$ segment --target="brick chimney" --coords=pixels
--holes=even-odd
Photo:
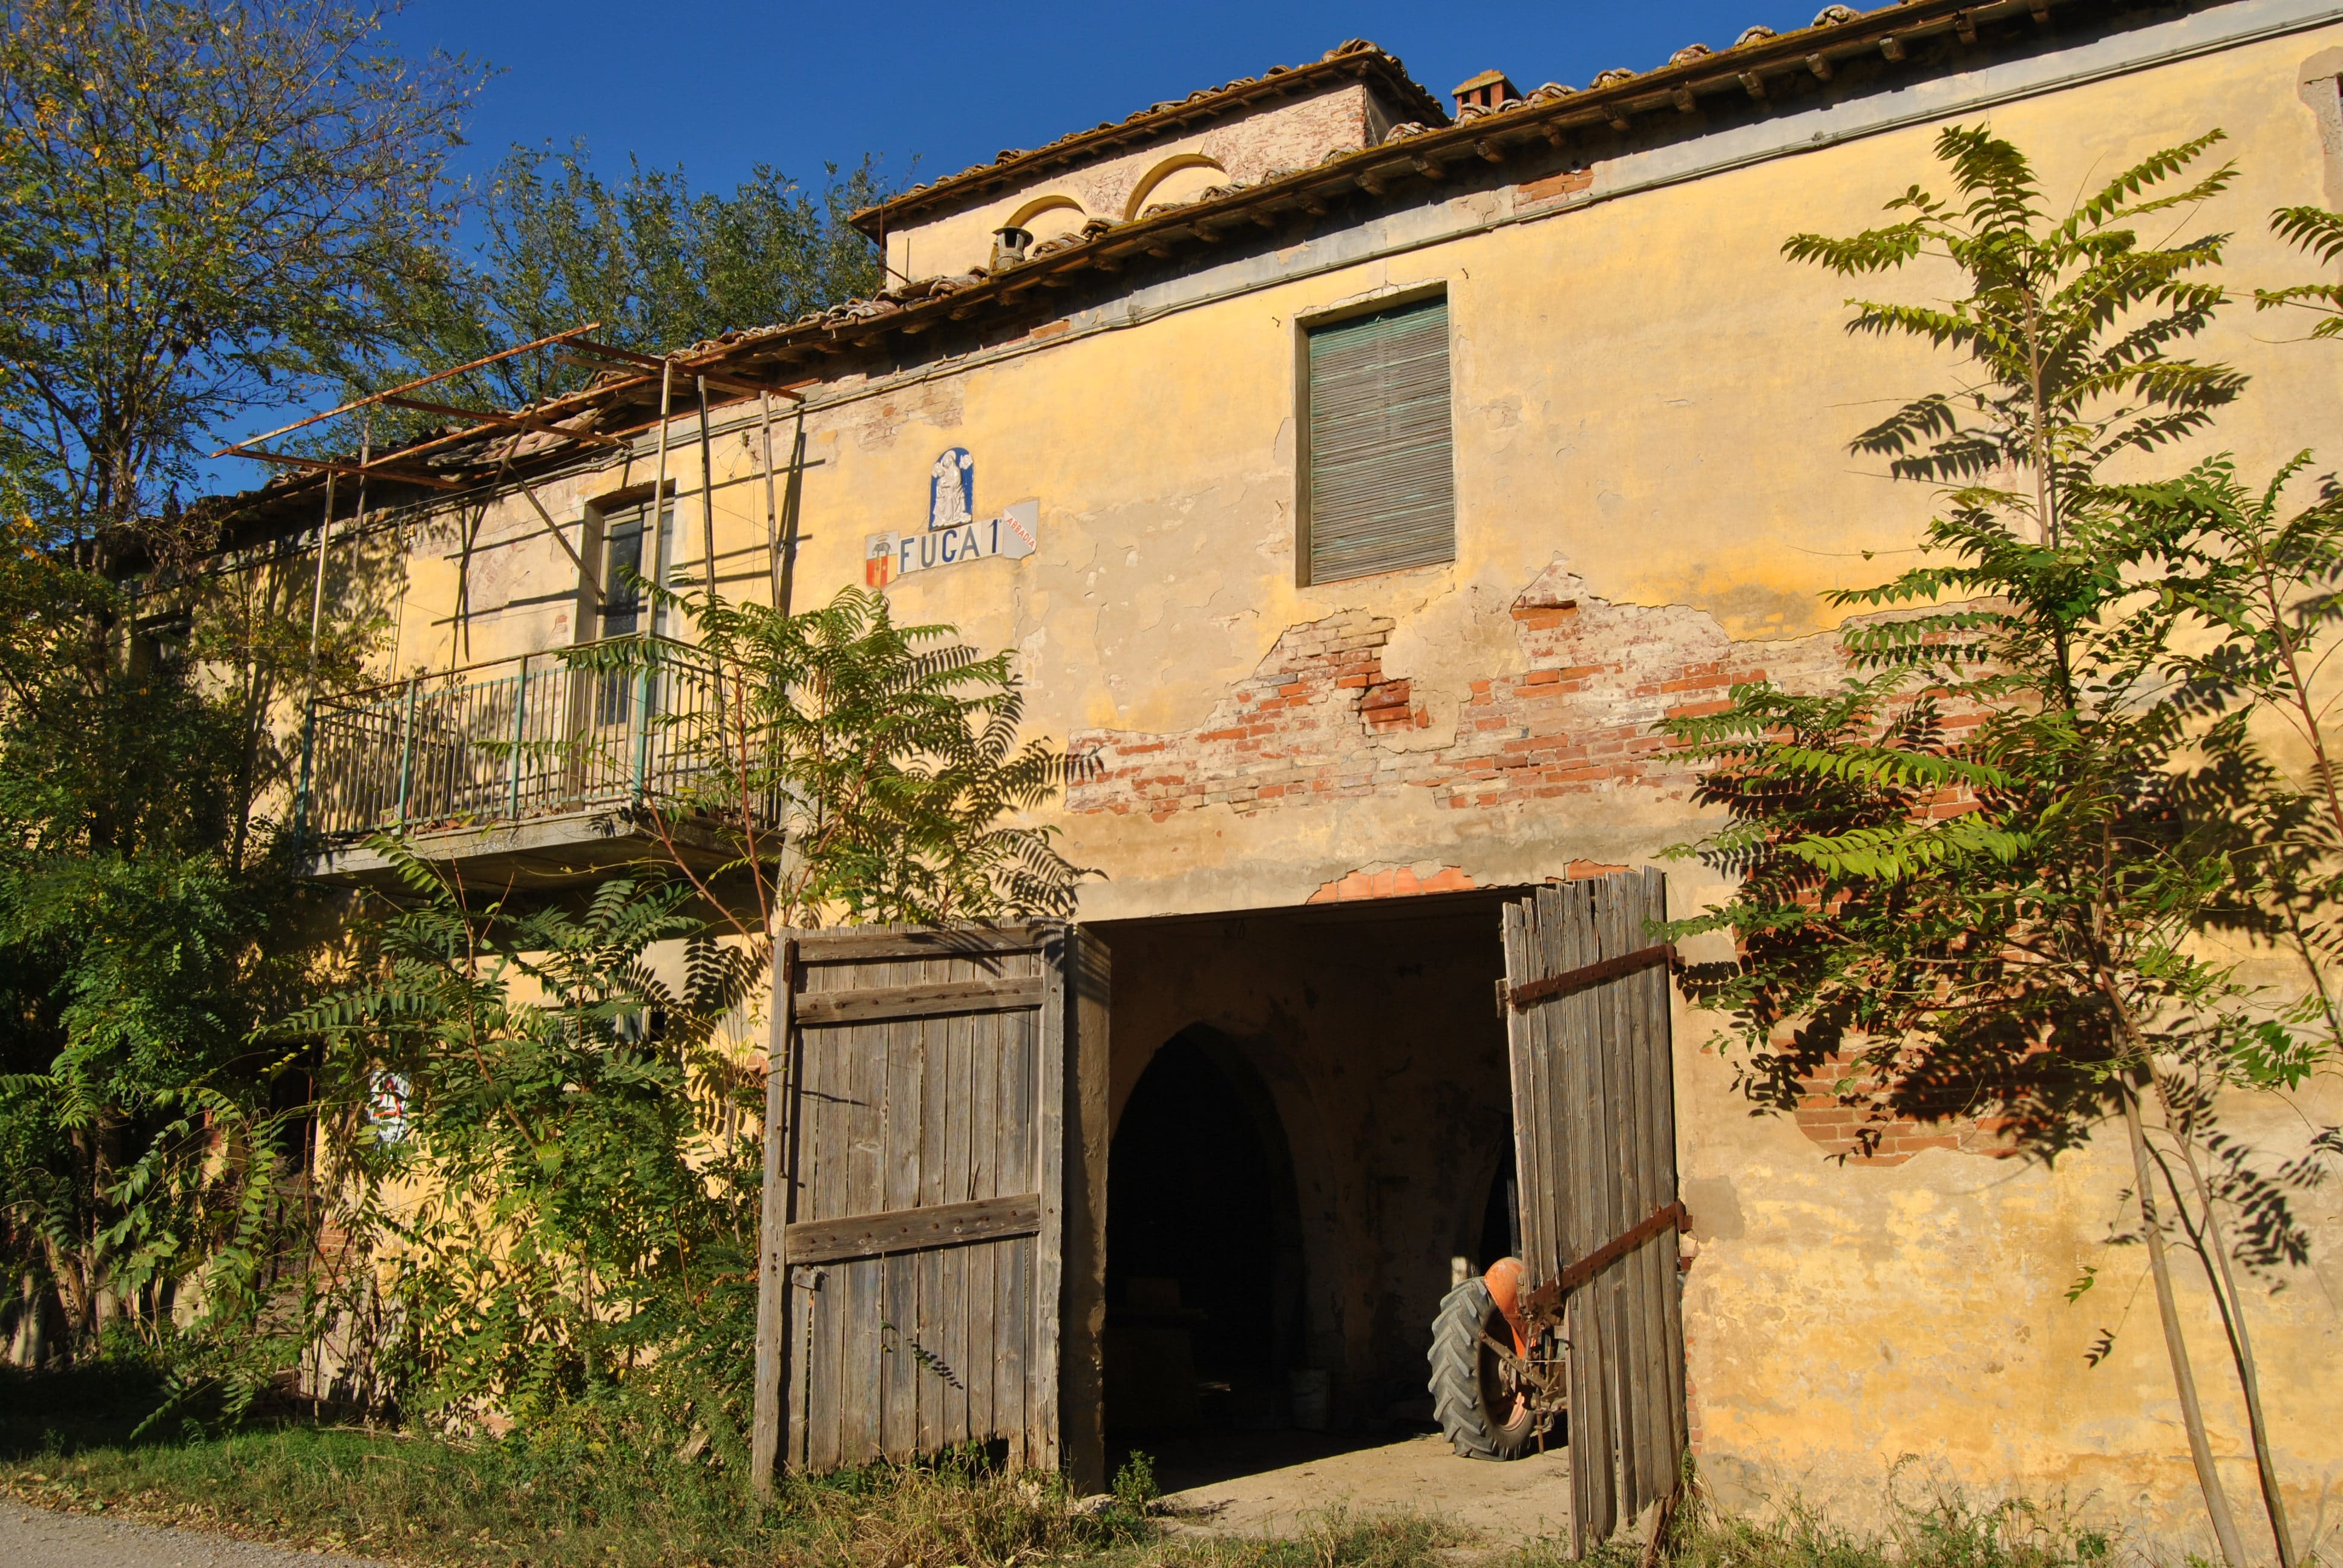
[[[1506,101],[1519,98],[1522,95],[1503,71],[1492,68],[1476,75],[1452,89],[1452,96],[1459,113],[1469,107],[1494,109]]]

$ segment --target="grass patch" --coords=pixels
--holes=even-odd
[[[853,1568],[971,1568],[1021,1559],[1113,1556],[1157,1533],[1141,1513],[1121,1505],[1086,1512],[1060,1487],[964,1460],[927,1466],[875,1468],[787,1486],[778,1505],[752,1517],[739,1478],[697,1455],[648,1454],[579,1429],[475,1442],[307,1422],[287,1413],[214,1434],[188,1423],[166,1434],[131,1435],[158,1398],[152,1380],[133,1370],[100,1369],[62,1374],[0,1377],[0,1490],[31,1504],[209,1528],[244,1536],[437,1565],[595,1564],[604,1568],[789,1563]]]
[[[105,1369],[33,1377],[0,1371],[0,1493],[35,1505],[216,1530],[241,1536],[448,1568],[788,1565],[801,1568],[1026,1568],[1044,1562],[1152,1568],[1562,1568],[1567,1542],[1476,1542],[1445,1523],[1413,1513],[1332,1509],[1282,1539],[1210,1537],[1172,1530],[1148,1511],[1152,1476],[1127,1469],[1110,1499],[1077,1500],[1051,1479],[1008,1474],[970,1457],[787,1483],[776,1505],[753,1517],[738,1476],[696,1456],[654,1453],[574,1431],[471,1442],[308,1422],[288,1412],[221,1433],[186,1424],[172,1432],[131,1436],[159,1395],[141,1372]],[[1669,1534],[1673,1568],[2103,1568],[2113,1543],[2060,1513],[2018,1503],[1973,1507],[1951,1491],[1896,1499],[1889,1528],[1850,1530],[1795,1502],[1755,1516],[1733,1516],[1704,1504],[1696,1489]],[[1617,1543],[1590,1556],[1602,1568],[1636,1568],[1639,1553]]]
[[[1462,1539],[1453,1529],[1414,1516],[1327,1516],[1288,1540],[1239,1541],[1176,1534],[1146,1513],[1152,1477],[1127,1470],[1113,1497],[1082,1503],[1051,1478],[1011,1475],[968,1457],[916,1466],[883,1466],[785,1484],[777,1504],[752,1517],[738,1476],[692,1457],[649,1455],[569,1432],[472,1442],[308,1422],[285,1414],[218,1434],[187,1424],[167,1434],[131,1435],[159,1397],[153,1381],[136,1372],[101,1369],[38,1377],[0,1373],[0,1492],[34,1505],[216,1530],[241,1536],[450,1568],[500,1568],[519,1563],[624,1568],[783,1563],[808,1568],[1004,1568],[1043,1562],[1095,1563],[1116,1568],[1415,1568]]]

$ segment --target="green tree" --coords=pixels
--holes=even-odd
[[[880,266],[867,239],[845,222],[846,216],[890,194],[870,160],[842,175],[833,166],[817,191],[761,163],[729,196],[693,189],[682,169],[650,169],[630,159],[626,179],[613,186],[593,170],[582,143],[564,149],[514,147],[478,196],[472,216],[480,236],[468,256],[450,250],[439,257],[428,283],[400,301],[392,338],[347,357],[341,368],[355,387],[466,364],[503,347],[598,321],[598,338],[646,354],[671,351],[733,331],[785,322],[880,287]],[[584,387],[602,367],[589,359],[533,354],[499,362],[456,380],[464,397],[488,407],[518,406]],[[377,414],[386,433],[421,429],[418,417]]]
[[[326,1040],[343,1208],[373,1226],[358,1241],[388,1265],[396,1326],[376,1370],[412,1414],[458,1427],[494,1411],[534,1424],[582,1402],[668,1446],[695,1434],[722,1457],[740,1449],[754,1313],[758,1167],[754,1143],[737,1135],[761,1099],[733,1033],[762,968],[741,945],[719,943],[686,909],[689,886],[656,875],[604,880],[579,910],[475,900],[457,880],[392,847],[409,904],[379,927],[379,961],[358,983],[290,1018],[286,1037]],[[658,964],[659,943],[676,949],[671,977]],[[396,1180],[407,1198],[385,1202],[382,1185]]]
[[[474,77],[458,60],[411,64],[379,45],[378,15],[313,0],[8,0],[0,10],[0,431],[27,460],[30,509],[48,539],[143,538],[149,554],[180,556],[201,542],[183,538],[172,495],[196,479],[196,457],[216,434],[316,391],[328,355],[385,338],[385,301],[403,298],[428,271],[455,210],[441,172]]]
[[[1081,872],[1056,849],[1056,830],[1021,819],[1053,797],[1065,778],[1066,757],[1042,739],[1024,737],[1022,692],[1006,651],[985,657],[956,641],[950,626],[898,627],[883,593],[849,586],[824,607],[797,616],[715,595],[656,592],[696,628],[691,646],[645,638],[588,646],[567,655],[572,663],[619,678],[692,682],[701,694],[655,717],[675,751],[709,760],[653,819],[662,833],[690,821],[722,824],[740,850],[738,859],[699,885],[715,905],[755,913],[739,928],[760,938],[779,925],[929,923],[1071,913]],[[695,877],[680,854],[670,857],[679,873]]]
[[[1044,741],[1021,736],[1022,705],[1007,654],[978,657],[943,627],[896,627],[882,595],[849,588],[827,606],[798,615],[645,588],[697,623],[696,646],[649,638],[589,645],[567,656],[608,682],[658,682],[663,754],[700,759],[697,780],[645,819],[673,851],[683,835],[725,834],[738,858],[711,875],[678,852],[600,884],[578,909],[479,899],[387,840],[411,904],[383,920],[375,960],[337,993],[287,1019],[282,1039],[327,1040],[327,1111],[359,1246],[389,1261],[400,1330],[382,1365],[389,1386],[412,1408],[458,1422],[496,1408],[539,1422],[576,1420],[702,1453],[712,1465],[744,1462],[754,1319],[763,1077],[758,1026],[779,925],[970,920],[1069,913],[1080,872],[1057,851],[1051,831],[1019,819],[1055,793],[1064,759]],[[379,1199],[393,1180],[418,1199],[408,1211]]]
[[[1940,306],[1853,300],[1856,334],[1919,337],[1961,355],[1962,383],[1914,399],[1854,441],[1900,477],[1938,486],[1946,508],[1926,530],[1922,562],[1880,586],[1831,596],[1856,618],[1841,634],[1850,676],[1837,690],[1806,695],[1761,681],[1735,689],[1730,710],[1667,726],[1705,767],[1700,794],[1727,822],[1685,852],[1737,879],[1733,896],[1674,930],[1731,935],[1738,960],[1694,970],[1694,993],[1730,1013],[1745,1086],[1762,1102],[1784,1107],[1818,1080],[1879,1118],[1976,1115],[2047,1160],[2115,1121],[2129,1147],[2138,1224],[2190,1446],[2222,1556],[2237,1565],[2244,1552],[2212,1458],[2172,1287],[2167,1231],[2201,1259],[2238,1370],[2280,1559],[2293,1563],[2227,1241],[2204,1164],[2252,1172],[2213,1117],[2220,1092],[2293,1085],[2331,1050],[2331,1038],[2246,986],[2200,940],[2267,867],[2232,809],[2252,758],[2242,718],[2209,759],[2207,695],[2175,675],[2184,582],[2226,551],[2198,515],[2103,477],[2115,458],[2142,459],[2205,431],[2243,377],[2177,353],[2226,300],[2207,273],[2220,263],[2224,236],[2153,246],[2138,234],[2143,218],[2166,226],[2225,189],[2232,168],[2190,174],[2219,133],[2156,155],[2057,216],[2019,150],[1982,130],[1951,129],[1938,139],[1953,192],[1942,199],[1916,186],[1888,205],[1899,220],[1846,239],[1796,236],[1785,252],[1852,276],[1896,268],[1924,255],[1948,260],[1968,282],[1965,297]],[[2275,1254],[2297,1258],[2306,1242],[2275,1180],[2261,1182]]]
[[[293,1000],[302,906],[280,865],[236,861],[229,851],[248,805],[237,789],[243,749],[239,717],[166,641],[92,639],[90,626],[135,619],[127,592],[38,547],[38,529],[20,518],[0,558],[0,1241],[16,1293],[20,1339],[61,1316],[66,1355],[87,1352],[112,1330],[161,1348],[186,1286],[199,1282],[204,1327],[247,1315],[276,1270],[276,1228],[300,1201],[290,1178],[307,1155],[294,1111],[308,1092],[286,1092],[303,1064],[251,1044],[252,1030]]]
[[[0,466],[8,480],[0,548],[0,980],[8,1022],[0,1040],[0,1231],[21,1327],[61,1323],[67,1355],[125,1335],[151,1352],[238,1352],[301,1234],[307,1058],[253,1042],[256,1027],[296,1003],[303,965],[323,944],[262,807],[286,771],[269,721],[307,644],[283,633],[281,577],[263,559],[196,564],[219,509],[178,505],[215,435],[315,391],[341,347],[384,337],[384,305],[429,266],[455,211],[440,172],[473,76],[458,61],[408,64],[381,46],[377,15],[310,0],[18,0],[0,4]],[[363,637],[328,633],[328,676]]]

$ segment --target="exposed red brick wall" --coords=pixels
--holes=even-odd
[[[1452,739],[1426,747],[1433,719],[1414,680],[1386,675],[1383,655],[1395,623],[1355,609],[1287,629],[1252,675],[1230,688],[1198,729],[1172,734],[1086,731],[1073,738],[1089,768],[1067,796],[1074,812],[1147,813],[1159,821],[1180,810],[1222,805],[1243,814],[1383,791],[1423,789],[1443,809],[1490,809],[1636,786],[1686,795],[1694,778],[1654,728],[1663,718],[1723,710],[1730,685],[1765,675],[1756,649],[1736,648],[1701,613],[1614,605],[1570,596],[1571,581],[1548,573],[1522,596],[1511,612],[1527,669],[1467,680]],[[1835,674],[1835,644],[1828,638],[1765,649],[1777,659],[1792,648],[1802,676]]]
[[[1878,1099],[1876,1082],[1850,1053],[1835,1053],[1800,1081],[1803,1091],[1793,1117],[1801,1132],[1828,1154],[1856,1165],[1898,1166],[1926,1149],[1950,1149],[2002,1158],[2018,1151],[1996,1118],[1976,1115],[1953,1103],[1902,1114],[1888,1114]]]
[[[1594,173],[1591,168],[1563,171],[1539,179],[1522,183],[1515,187],[1516,200],[1524,205],[1575,194],[1590,189],[1594,182]]]
[[[1307,901],[1317,903],[1403,897],[1471,890],[1478,884],[1459,867],[1446,866],[1427,876],[1421,876],[1411,867],[1359,869],[1321,886]]]

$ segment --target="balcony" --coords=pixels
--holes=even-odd
[[[674,857],[709,871],[736,857],[735,838],[713,820],[671,819],[672,807],[709,778],[701,723],[717,696],[712,670],[682,645],[659,638],[655,669],[591,668],[589,648],[571,648],[482,663],[317,700],[311,716],[302,819],[318,844],[310,874],[338,882],[386,886],[397,881],[394,869],[367,841],[381,833],[401,836],[422,859],[452,866],[467,883],[489,890],[549,888],[592,879],[625,863]],[[668,819],[668,843],[651,829],[654,812]],[[597,647],[646,640],[639,635]]]

